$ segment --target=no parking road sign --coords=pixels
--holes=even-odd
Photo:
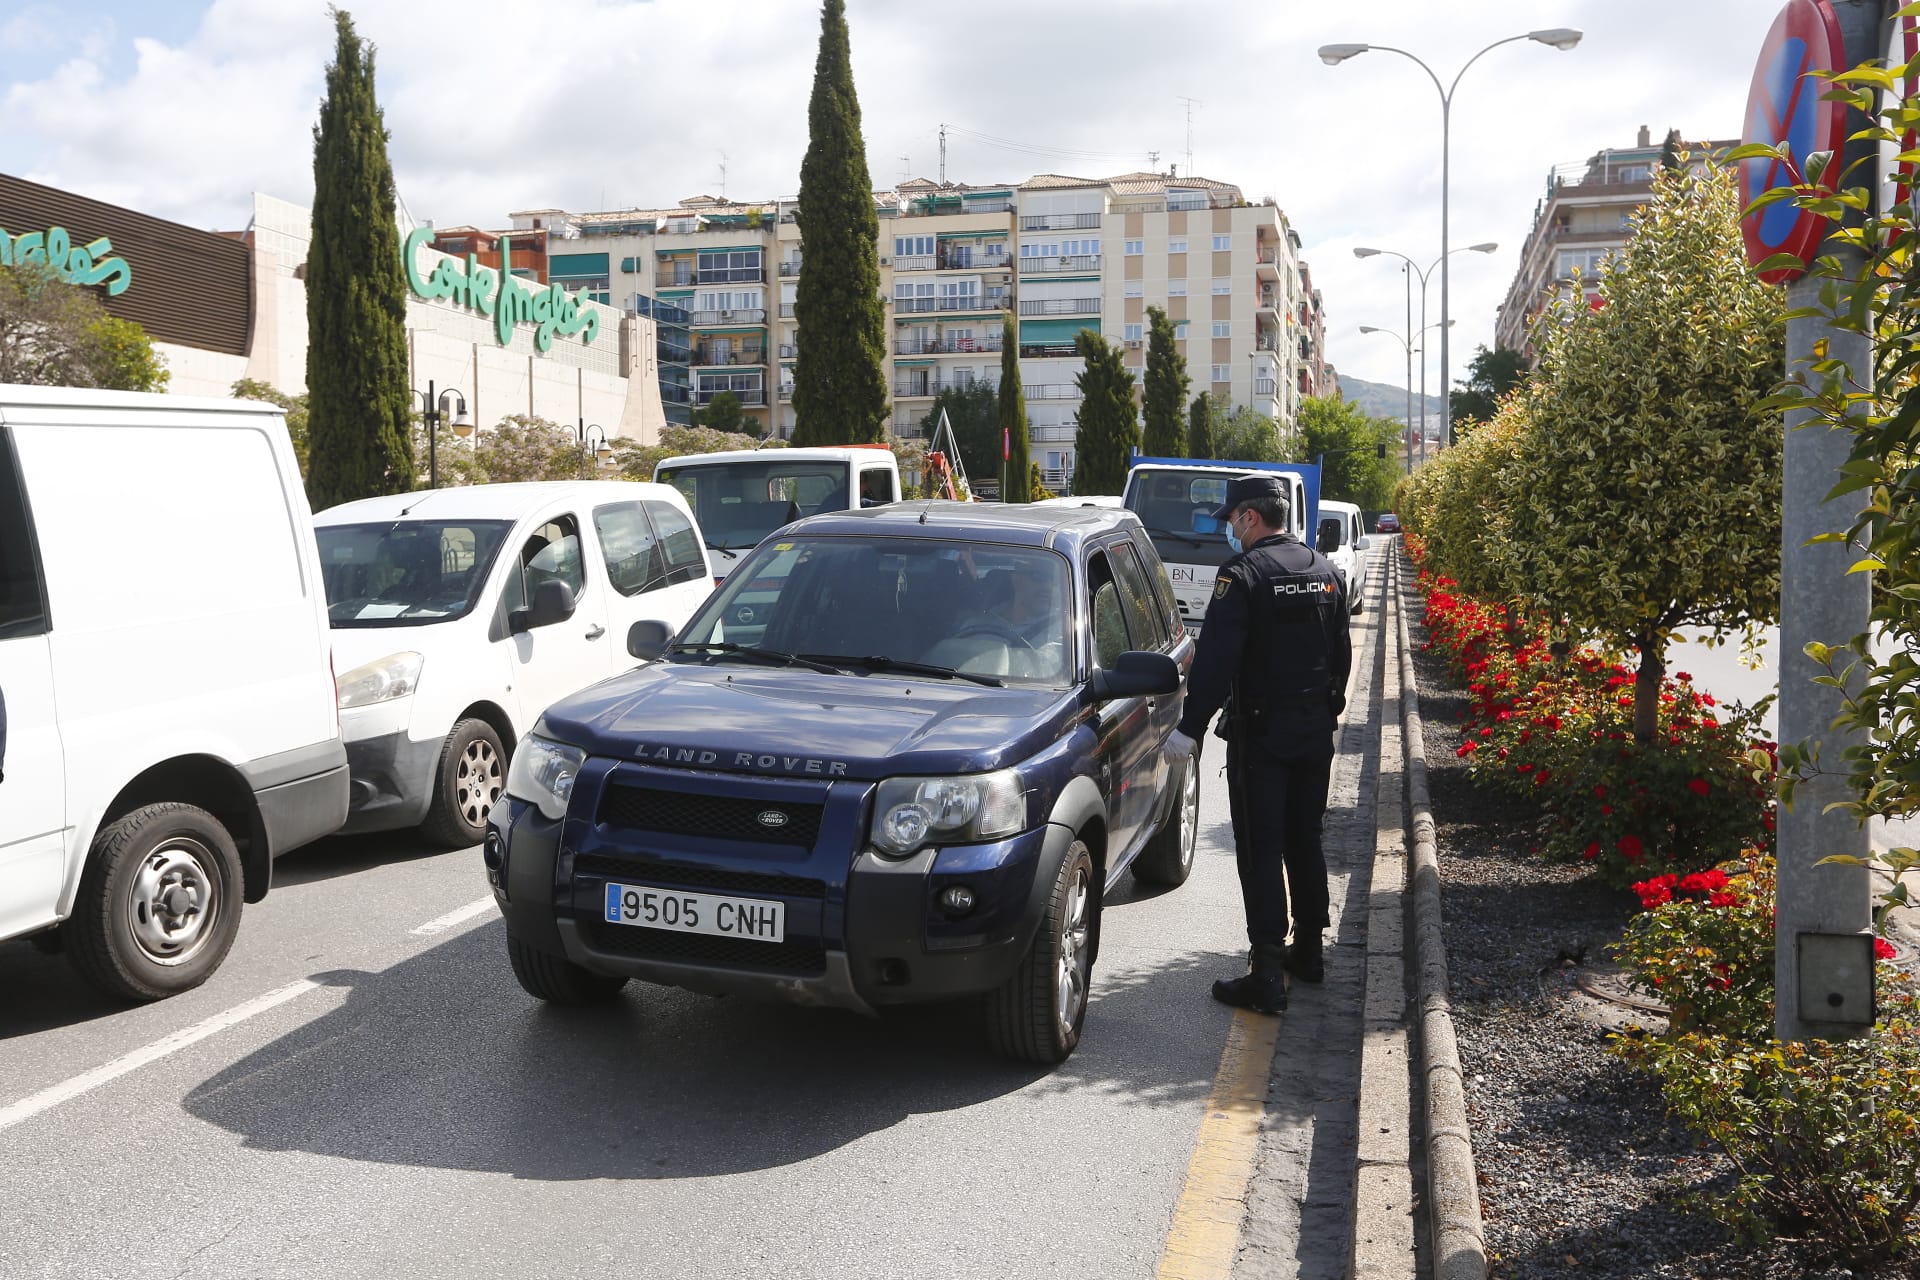
[[[1778,14],[1764,42],[1751,83],[1743,142],[1786,146],[1795,165],[1803,168],[1810,154],[1840,151],[1846,136],[1844,103],[1821,100],[1829,84],[1819,73],[1842,70],[1844,48],[1839,25],[1829,0],[1790,0]],[[1827,220],[1783,199],[1743,218],[1742,229],[1750,264],[1756,266],[1776,254],[1789,253],[1806,263],[1812,259],[1827,230]],[[1764,156],[1740,161],[1739,195],[1744,207],[1771,188],[1795,185],[1793,177],[1784,162]],[[1798,269],[1781,268],[1759,273],[1770,284],[1801,275]]]

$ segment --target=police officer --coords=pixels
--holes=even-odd
[[[1286,972],[1311,983],[1323,979],[1322,933],[1328,926],[1328,883],[1320,835],[1334,752],[1333,736],[1352,660],[1345,586],[1330,561],[1288,533],[1288,497],[1279,475],[1254,473],[1233,478],[1213,518],[1226,521],[1233,555],[1218,571],[1191,671],[1182,721],[1168,749],[1187,752],[1224,705],[1231,817],[1252,954],[1248,975],[1214,983],[1213,996],[1224,1003],[1269,1014],[1286,1008]],[[1289,906],[1295,943],[1288,950]]]

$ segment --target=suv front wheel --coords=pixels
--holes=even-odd
[[[1087,1009],[1095,920],[1099,907],[1099,884],[1087,844],[1076,838],[1063,859],[1042,921],[1029,952],[1006,983],[987,997],[988,1032],[998,1050],[1016,1059],[1051,1065],[1063,1062],[1076,1048]]]

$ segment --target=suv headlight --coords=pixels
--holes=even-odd
[[[588,754],[583,750],[530,733],[514,750],[507,777],[506,790],[508,795],[535,806],[543,816],[552,821],[565,817],[575,779]]]
[[[337,678],[337,708],[342,710],[371,705],[408,696],[415,692],[424,661],[423,655],[417,652],[399,652],[354,668]]]
[[[965,843],[1015,833],[1024,828],[1026,816],[1025,789],[1018,770],[1008,769],[992,773],[954,777],[896,778],[883,781],[878,788],[871,839],[878,852],[895,857],[906,857],[930,841]]]

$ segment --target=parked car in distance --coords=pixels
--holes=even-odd
[[[676,638],[658,624],[634,626],[628,646],[651,664],[551,706],[517,756],[482,850],[517,980],[531,995],[564,1005],[610,1001],[630,978],[712,993],[741,992],[863,1010],[984,996],[989,1036],[1012,1057],[1057,1064],[1079,1041],[1106,893],[1128,870],[1145,882],[1179,885],[1192,869],[1201,773],[1194,758],[1168,755],[1193,647],[1152,544],[1131,512],[932,502],[808,518],[749,554]]]
[[[1370,540],[1362,531],[1361,512],[1355,504],[1324,499],[1320,502],[1316,543],[1316,549],[1330,560],[1345,582],[1351,613],[1362,611],[1368,573]]]
[[[0,939],[32,934],[37,945],[64,951],[89,982],[123,999],[154,1000],[198,986],[218,968],[237,935],[243,907],[268,893],[273,857],[337,829],[347,813],[348,769],[335,714],[326,611],[308,502],[281,409],[251,402],[61,388],[0,386],[0,804]]]
[[[1383,513],[1377,518],[1375,532],[1383,534],[1395,534],[1401,531],[1399,520],[1396,513]]]
[[[549,704],[632,666],[623,641],[633,623],[651,619],[675,630],[713,589],[709,564],[687,504],[673,488],[649,482],[587,481],[481,485],[370,498],[326,509],[315,520],[339,679],[339,717],[353,776],[349,833],[418,826],[436,844],[457,848],[480,841],[516,745]]]

